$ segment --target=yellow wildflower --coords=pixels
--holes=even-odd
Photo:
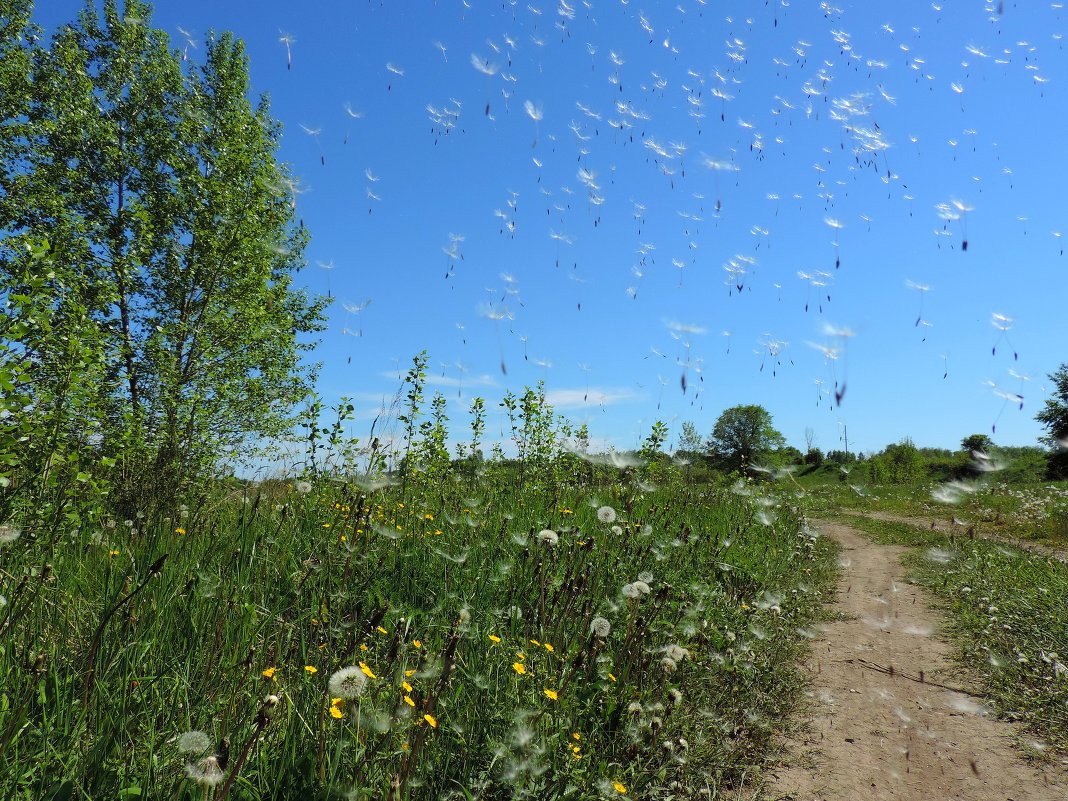
[[[554,647],[549,643],[544,643],[543,646],[545,649],[551,653],[554,653],[555,651]]]
[[[412,645],[417,649],[422,647],[422,642],[418,639],[416,639],[412,641]]]
[[[551,689],[545,688],[543,691],[546,696],[551,700],[556,701],[558,700],[558,695],[557,691]]]
[[[413,676],[416,672],[416,670],[414,669],[409,669],[405,671],[405,676],[409,678]]]
[[[427,512],[424,516],[424,520],[432,521],[434,518],[432,514],[428,513]]]
[[[184,528],[179,526],[175,528],[175,533],[179,535],[184,535],[187,533],[185,529]]]
[[[495,635],[490,634],[492,635],[489,635],[489,639],[494,643],[499,643],[501,642],[501,638]]]
[[[409,693],[413,691],[413,688],[411,684],[406,681],[402,683],[402,686],[405,691]]]
[[[610,681],[615,682],[617,681],[616,677],[611,673],[608,673],[607,675]]]
[[[624,795],[627,793],[627,789],[623,784],[618,781],[613,781],[613,787],[618,794]]]
[[[270,667],[263,670],[261,675],[265,678],[273,681],[277,681],[274,674],[278,671],[276,667]]]
[[[537,640],[532,639],[531,638],[530,643],[539,648],[540,644]]]
[[[428,713],[423,716],[423,717],[426,722],[433,728],[437,728],[438,723],[435,717]]]
[[[379,633],[384,634],[388,634],[388,632],[385,628],[381,626],[377,626],[376,629]]]
[[[516,673],[522,675],[526,674],[526,669],[525,665],[521,662],[515,662],[512,666]]]
[[[408,704],[410,707],[414,707],[415,703],[411,697],[407,695],[406,694],[403,698],[404,702]]]
[[[377,678],[369,666],[365,663],[361,661],[359,664],[360,669],[367,677],[372,679]]]
[[[571,735],[573,739],[577,741],[581,740],[581,734],[578,732],[573,732],[572,735]]]
[[[314,666],[310,665],[306,665],[304,668],[305,671],[310,674],[314,674],[317,672],[317,668]]]

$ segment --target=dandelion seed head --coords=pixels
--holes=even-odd
[[[615,522],[617,518],[617,512],[611,507],[606,505],[600,507],[597,511],[598,520],[603,523],[610,524]]]
[[[208,734],[202,731],[196,730],[191,730],[181,734],[177,741],[178,750],[182,753],[197,754],[202,754],[208,750],[211,746],[211,740]]]
[[[544,529],[538,533],[537,537],[539,541],[548,545],[553,546],[557,545],[559,538],[558,534],[554,531],[550,529]]]
[[[328,684],[330,694],[345,700],[355,699],[362,695],[366,688],[368,679],[363,670],[360,666],[349,666],[338,671],[331,675]]]
[[[591,634],[594,636],[602,639],[607,638],[611,630],[611,624],[606,618],[600,617],[596,617],[591,621],[590,630]]]
[[[185,769],[188,777],[198,784],[210,788],[218,785],[225,779],[225,774],[215,755],[211,755],[194,763],[187,764]]]

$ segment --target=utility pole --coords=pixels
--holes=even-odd
[[[845,450],[847,453],[851,451],[849,449],[848,434],[848,430],[847,425],[843,424],[843,431],[845,447]]]

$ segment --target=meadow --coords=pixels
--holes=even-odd
[[[789,508],[774,509],[748,489],[685,484],[670,461],[606,467],[558,449],[522,461],[492,461],[413,473],[402,483],[323,476],[280,481],[215,483],[185,503],[118,520],[106,515],[78,527],[4,528],[0,660],[0,796],[12,799],[490,798],[717,797],[724,788],[744,785],[768,756],[773,733],[798,694],[797,662],[833,576],[834,549]]]

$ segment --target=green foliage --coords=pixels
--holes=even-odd
[[[992,452],[994,444],[990,437],[985,434],[972,434],[962,439],[961,444],[961,449],[968,453],[978,452],[984,454],[988,454]]]
[[[925,478],[922,455],[910,439],[906,438],[901,442],[887,446],[881,453],[869,459],[866,466],[870,480],[875,483],[910,484]]]
[[[748,472],[753,465],[768,456],[770,452],[785,445],[785,438],[773,427],[771,414],[760,405],[738,405],[725,410],[718,418],[707,444],[707,449],[725,469]]]
[[[1049,474],[1052,479],[1068,479],[1068,363],[1064,363],[1048,377],[1054,386],[1052,396],[1046,399],[1043,409],[1038,412],[1035,417],[1046,428],[1047,433],[1041,440],[1055,450],[1049,461]]]
[[[9,601],[0,610],[0,797],[17,801],[46,798],[54,787],[83,798],[122,798],[132,786],[152,798],[204,798],[185,768],[205,757],[181,752],[175,738],[192,729],[207,733],[209,755],[228,740],[232,798],[341,798],[351,791],[382,797],[437,799],[462,786],[479,797],[591,798],[616,780],[638,798],[674,782],[686,797],[735,785],[766,754],[782,716],[800,692],[793,664],[803,641],[798,632],[819,614],[833,563],[832,549],[785,509],[768,525],[755,522],[766,510],[737,495],[674,487],[630,495],[616,482],[552,498],[538,488],[553,483],[528,467],[496,465],[452,495],[418,494],[417,472],[404,502],[397,487],[370,492],[335,480],[219,484],[199,503],[177,511],[174,519],[153,515],[68,531],[58,549],[35,537],[1,545],[0,591]],[[330,675],[363,664],[372,675],[359,697],[333,703]],[[610,626],[590,631],[597,616]]]
[[[1,105],[5,145],[0,154],[0,294],[25,295],[33,267],[32,248],[47,233],[49,272],[41,291],[54,320],[48,330],[7,329],[9,347],[25,355],[39,392],[64,404],[54,407],[56,429],[74,437],[92,433],[98,453],[119,463],[114,479],[131,510],[147,495],[171,494],[186,481],[217,469],[221,459],[253,438],[279,436],[292,428],[294,410],[307,393],[315,373],[300,358],[309,345],[301,336],[322,330],[324,302],[292,287],[308,235],[296,225],[289,174],[274,159],[281,132],[264,98],[255,108],[248,100],[248,67],[242,44],[227,33],[206,42],[204,63],[185,72],[165,33],[150,27],[150,8],[144,2],[107,0],[100,13],[89,5],[76,22],[60,28],[46,49],[27,37],[3,40],[15,63],[29,63],[27,86],[4,70],[0,79],[17,91]],[[18,15],[4,18],[5,28],[19,28]]]

